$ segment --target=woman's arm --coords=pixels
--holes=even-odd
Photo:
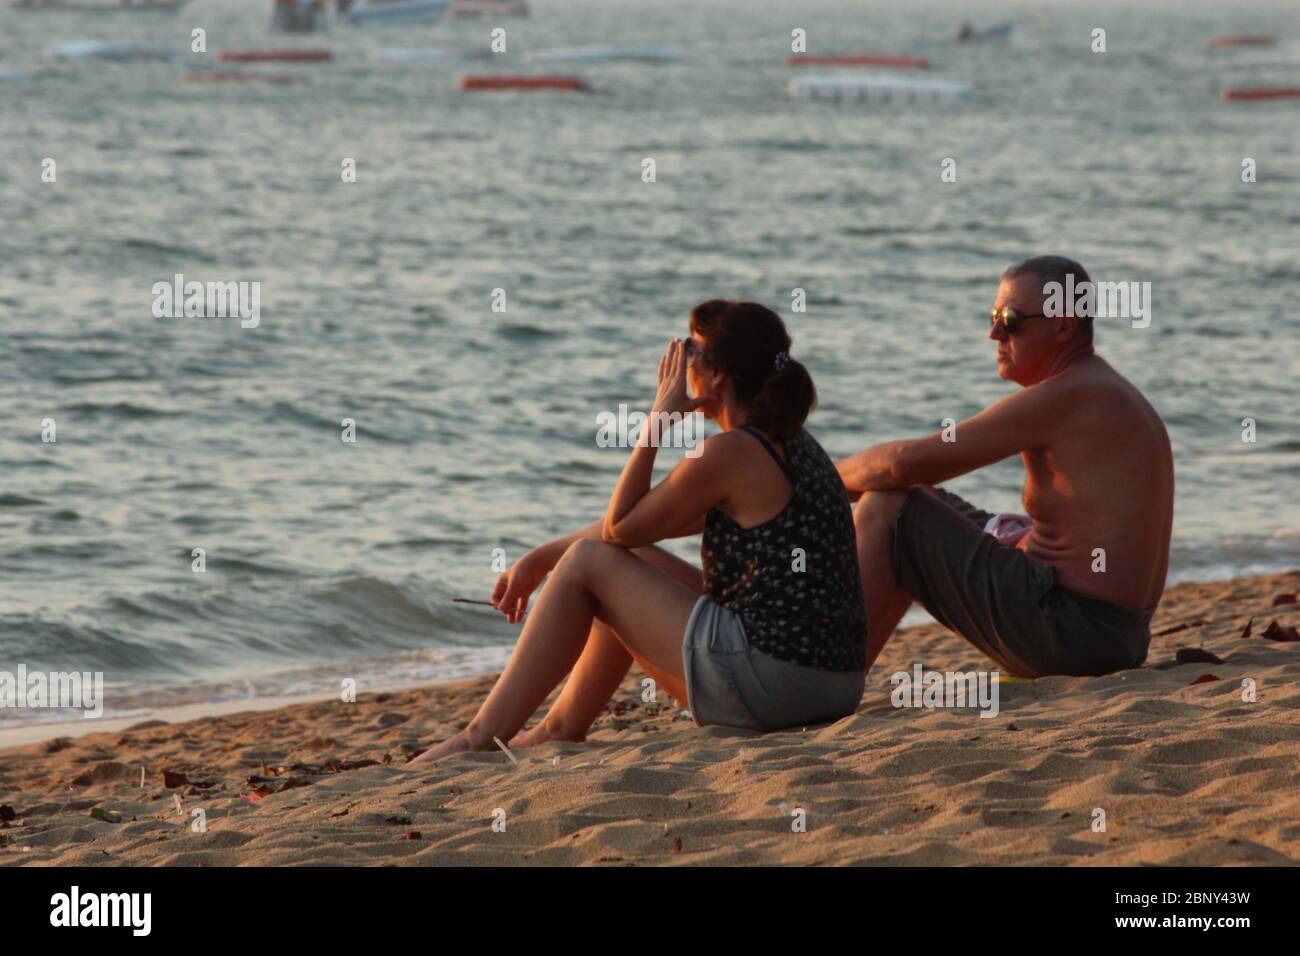
[[[522,620],[530,596],[575,541],[584,538],[602,539],[631,549],[669,538],[688,536],[702,532],[706,511],[722,497],[716,480],[722,473],[715,453],[706,465],[700,464],[703,456],[685,459],[655,490],[648,489],[657,450],[649,440],[652,423],[668,420],[660,416],[691,413],[706,399],[693,399],[686,394],[684,348],[675,339],[660,361],[658,394],[637,446],[633,450],[611,498],[605,517],[567,536],[550,541],[526,553],[497,579],[491,603],[505,614],[512,624]],[[705,448],[723,435],[706,441]]]
[[[585,538],[600,539],[604,520],[596,520],[574,533],[548,542],[533,549],[530,553],[549,570],[553,568],[568,549],[575,541]]]
[[[659,365],[659,387],[654,404],[611,497],[602,528],[602,539],[626,548],[638,547],[681,534],[683,530],[701,527],[705,513],[724,496],[726,470],[722,457],[716,451],[720,435],[706,441],[699,456],[684,458],[658,486],[650,488],[658,442],[672,416],[691,414],[705,399],[688,397],[685,380],[687,359],[681,342],[673,339]]]
[[[717,447],[726,435],[716,435],[705,442],[706,453],[696,458],[685,458],[658,484],[638,497],[621,517],[612,517],[617,498],[630,499],[637,487],[625,488],[623,497],[616,491],[603,527],[602,537],[606,541],[628,549],[649,545],[668,538],[697,533],[702,529],[706,513],[727,495],[729,476],[733,470],[726,465],[726,457]],[[637,481],[641,477],[633,473],[631,460],[624,476]]]

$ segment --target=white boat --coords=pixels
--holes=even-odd
[[[176,58],[177,53],[174,49],[167,47],[126,44],[115,44],[92,41],[79,41],[59,44],[51,48],[48,55],[55,60],[64,61],[106,61],[121,62],[168,61]]]
[[[190,0],[12,0],[9,4],[12,9],[31,11],[41,10],[58,11],[82,11],[105,12],[127,11],[138,12],[174,12],[180,10]]]
[[[849,99],[886,101],[955,100],[970,94],[974,88],[968,83],[913,79],[905,77],[891,76],[822,75],[792,79],[787,88],[787,95],[793,99]]]
[[[444,62],[450,59],[451,55],[448,51],[439,49],[392,49],[381,49],[377,54],[379,61],[390,62],[417,63],[428,62]]]
[[[340,4],[335,17],[339,22],[351,25],[398,23],[420,23],[437,21],[446,11],[452,0],[358,0],[350,5]]]
[[[673,50],[662,48],[583,47],[545,51],[535,54],[533,58],[544,61],[563,62],[673,62],[680,60],[682,55]]]
[[[530,14],[525,0],[453,0],[447,14],[454,18],[479,18],[522,17]]]

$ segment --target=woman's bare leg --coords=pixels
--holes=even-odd
[[[606,705],[625,677],[634,659],[610,628],[598,619],[592,627],[581,655],[571,671],[560,695],[544,717],[531,728],[521,731],[507,743],[511,749],[533,746],[553,740],[582,741],[591,725]]]
[[[894,523],[906,497],[906,491],[864,492],[856,506],[854,516],[859,564],[868,620],[867,646],[866,650],[867,668],[871,667],[912,603],[911,596],[899,588],[895,580],[892,562]]]
[[[582,741],[593,722],[600,714],[622,682],[634,658],[609,626],[597,618],[581,656],[571,672],[559,697],[541,721],[507,741],[511,749],[533,746],[553,740]],[[656,546],[632,549],[633,554],[667,574],[697,595],[705,593],[701,569]],[[685,688],[673,688],[669,677],[646,661],[637,660],[641,667],[653,680],[681,703],[685,703]]]
[[[629,652],[661,672],[678,689],[684,681],[681,647],[685,627],[698,596],[663,572],[621,548],[592,539],[581,539],[572,545],[556,567],[528,620],[503,674],[470,724],[450,739],[420,755],[417,761],[428,761],[459,751],[492,749],[495,738],[510,740],[578,661],[597,615],[612,628]]]

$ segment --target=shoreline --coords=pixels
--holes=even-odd
[[[333,699],[337,691],[321,689],[304,693],[279,696],[261,696],[159,705],[141,704],[131,707],[126,715],[91,720],[73,717],[30,723],[0,724],[0,750],[62,737],[81,737],[89,734],[119,732],[141,721],[154,720],[177,723],[208,717],[217,717],[244,711],[257,712]],[[374,694],[419,689],[451,688],[470,680],[498,674],[499,668],[483,672],[456,676],[444,681],[425,682],[400,679],[378,683],[363,693]],[[1297,568],[1282,571],[1268,570],[1263,572],[1188,578],[1172,577],[1165,594],[1176,588],[1191,585],[1214,585],[1298,573]],[[899,627],[901,633],[935,624],[934,620],[920,605],[913,605],[906,613]],[[345,671],[350,663],[372,663],[366,658],[355,662],[339,661],[336,669]],[[270,677],[295,672],[294,667],[267,672]],[[226,687],[238,680],[232,677],[219,686]]]
[[[856,714],[830,724],[768,734],[694,725],[669,698],[645,704],[634,670],[583,743],[552,743],[521,751],[466,754],[410,770],[406,755],[464,726],[492,685],[494,676],[391,692],[361,693],[354,704],[327,698],[251,709],[248,701],[228,702],[229,711],[173,723],[147,719],[66,739],[34,741],[0,750],[0,865],[607,864],[909,864],[1082,865],[1300,864],[1300,643],[1265,638],[1271,621],[1284,628],[1300,626],[1300,605],[1272,602],[1300,589],[1300,570],[1280,574],[1170,587],[1156,616],[1148,662],[1141,668],[1097,678],[1049,678],[1001,683],[999,713],[987,719],[975,708],[895,708],[888,676],[900,670],[979,670],[983,658],[961,639],[933,624],[903,630],[885,647]],[[207,829],[190,828],[199,809]]]

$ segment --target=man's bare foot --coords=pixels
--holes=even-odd
[[[552,741],[559,741],[580,743],[585,741],[585,734],[567,734],[549,729],[544,719],[533,727],[519,733],[508,742],[508,747],[512,750],[535,746]]]

